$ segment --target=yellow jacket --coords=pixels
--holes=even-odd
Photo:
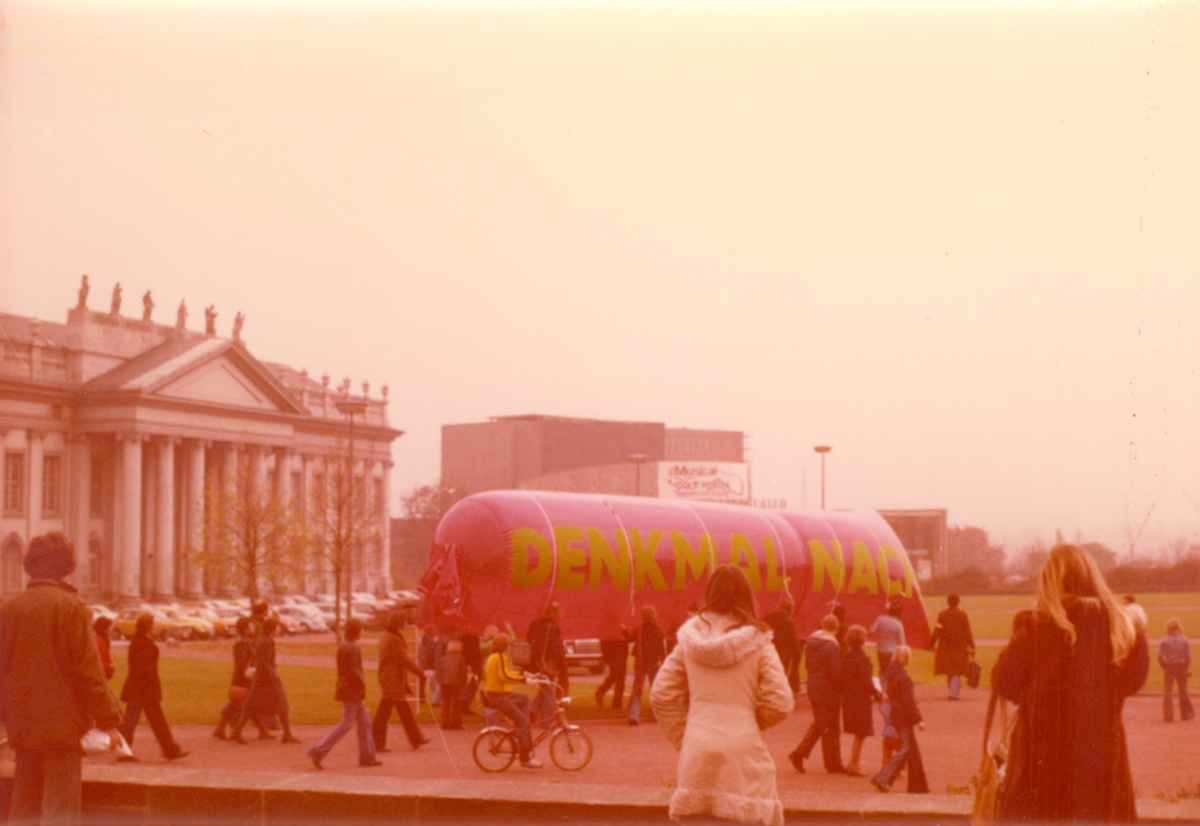
[[[497,652],[491,654],[485,662],[484,671],[484,690],[493,693],[511,693],[515,686],[525,682],[524,674],[513,665],[506,654]]]

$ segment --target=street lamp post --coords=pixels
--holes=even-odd
[[[627,460],[633,464],[635,468],[635,496],[640,496],[640,466],[649,459],[649,455],[638,453],[628,455]]]
[[[831,451],[832,447],[828,445],[818,445],[813,448],[815,452],[819,454],[821,459],[821,509],[824,510],[826,505],[825,488],[825,461],[826,455]]]
[[[365,398],[357,399],[346,396],[335,403],[339,412],[349,418],[348,448],[344,475],[345,495],[339,505],[344,510],[339,516],[339,550],[346,580],[346,615],[347,622],[352,615],[353,531],[353,507],[356,493],[354,476],[355,424],[355,416],[365,414],[368,402]]]

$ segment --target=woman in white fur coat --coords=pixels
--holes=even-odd
[[[678,630],[678,643],[659,671],[649,698],[660,727],[680,753],[676,788],[670,801],[669,814],[672,820],[698,815],[754,824],[783,824],[783,809],[776,787],[776,768],[759,731],[785,720],[793,707],[793,697],[767,625],[756,619],[754,599],[746,574],[738,568],[722,564],[710,575],[704,607]]]

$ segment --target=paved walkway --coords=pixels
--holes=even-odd
[[[140,728],[134,749],[141,762],[116,765],[105,759],[94,761],[86,773],[107,800],[123,801],[122,806],[149,806],[150,790],[158,790],[160,802],[221,800],[228,818],[272,822],[328,812],[325,794],[337,795],[337,812],[349,822],[372,819],[377,809],[395,817],[399,805],[419,819],[440,815],[456,822],[482,822],[538,820],[581,822],[662,822],[675,776],[677,755],[653,721],[632,727],[622,720],[580,720],[596,749],[591,763],[579,772],[565,772],[551,764],[544,744],[538,753],[547,766],[534,771],[516,766],[499,775],[481,771],[471,759],[471,746],[481,723],[469,716],[464,731],[444,731],[430,724],[422,727],[432,743],[416,751],[409,748],[399,724],[390,727],[391,752],[380,755],[385,765],[370,769],[357,767],[355,737],[351,734],[324,760],[324,771],[315,770],[304,750],[327,732],[328,726],[298,726],[299,746],[255,740],[244,746],[213,739],[209,726],[177,726],[176,737],[192,754],[170,765],[163,760],[147,727]],[[923,686],[917,693],[928,724],[919,736],[933,795],[912,795],[875,793],[864,778],[825,774],[815,754],[805,774],[798,774],[785,759],[812,717],[803,700],[791,719],[765,733],[767,744],[777,764],[779,788],[791,820],[876,818],[928,822],[964,822],[972,800],[965,789],[978,763],[985,693],[969,690],[959,702],[948,702],[941,687]],[[1162,723],[1158,697],[1136,697],[1129,701],[1125,715],[1140,818],[1160,822],[1200,822],[1200,762],[1196,745],[1200,730],[1195,723]],[[868,738],[863,757],[864,769],[880,766],[879,737]],[[1179,805],[1171,801],[1187,788],[1193,796]]]

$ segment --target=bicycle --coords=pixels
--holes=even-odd
[[[561,696],[561,688],[551,678],[529,673],[525,679],[530,686],[553,686],[555,694],[555,710],[549,726],[535,733],[536,724],[531,722],[531,749],[549,738],[549,755],[556,766],[567,771],[578,771],[585,767],[592,757],[593,747],[589,736],[579,726],[567,723],[566,710],[572,698]],[[483,770],[489,772],[500,772],[512,765],[518,754],[516,736],[511,725],[489,725],[482,729],[474,742],[472,752],[475,763]]]

